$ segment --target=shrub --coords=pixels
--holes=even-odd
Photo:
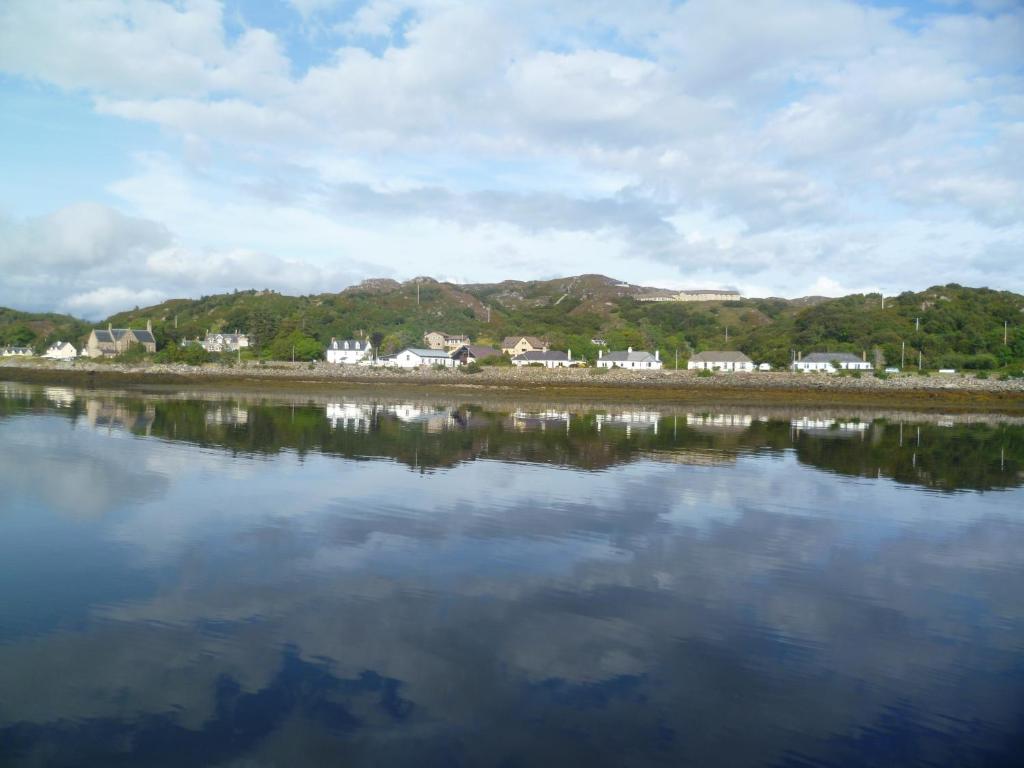
[[[600,375],[607,374],[610,370],[610,368],[602,367],[595,367],[590,370],[591,375]]]
[[[975,379],[989,379],[989,373],[985,370],[979,370],[975,375]]]
[[[459,371],[464,374],[474,374],[481,373],[483,369],[480,363],[474,361],[460,367]]]
[[[889,378],[889,374],[882,370],[879,370],[874,372],[874,378],[884,380]]]
[[[697,377],[705,378],[712,377],[714,374],[712,370],[706,369],[699,369],[697,373]]]

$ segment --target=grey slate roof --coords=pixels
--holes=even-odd
[[[346,350],[363,351],[370,348],[370,343],[367,341],[351,339],[343,340],[333,339],[328,348],[334,350]]]
[[[516,345],[520,340],[525,339],[534,347],[541,347],[545,345],[544,341],[534,336],[529,336],[521,335],[519,336],[512,336],[504,338],[501,345],[504,348],[510,348]]]
[[[616,362],[658,362],[652,353],[644,351],[614,351],[604,354],[600,359],[602,360]]]
[[[405,352],[409,352],[414,354],[423,358],[448,359],[450,354],[444,350],[440,350],[417,348],[408,348],[402,351]]]
[[[753,361],[742,352],[733,350],[734,351],[706,351],[695,354],[690,359],[691,361],[717,363],[725,362],[740,363],[750,363]]]
[[[500,357],[502,353],[498,350],[488,346],[476,345],[465,345],[454,352],[453,355],[459,353],[464,349],[468,351],[469,356],[478,359],[482,359],[490,357]]]
[[[513,358],[513,360],[536,362],[551,361],[570,361],[567,352],[550,350],[546,352],[540,351],[528,351]]]
[[[147,330],[132,330],[137,340],[141,343],[155,343],[155,338],[152,333]]]
[[[804,356],[796,362],[807,362],[828,363],[835,361],[847,363],[852,362],[863,362],[861,358],[854,354],[845,352],[814,352]]]

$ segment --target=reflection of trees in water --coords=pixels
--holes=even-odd
[[[1024,482],[1024,427],[1011,423],[962,423],[940,420],[918,423],[802,415],[787,418],[738,412],[697,411],[668,415],[647,407],[578,411],[561,406],[491,409],[475,404],[451,404],[355,401],[320,404],[253,403],[232,399],[210,400],[103,395],[70,397],[67,389],[23,388],[0,391],[0,416],[26,412],[58,412],[74,419],[85,417],[87,423],[242,453],[316,452],[356,459],[385,457],[424,471],[482,458],[601,469],[642,458],[687,464],[722,464],[748,453],[794,451],[805,465],[859,477],[884,477],[940,490],[1010,488]]]

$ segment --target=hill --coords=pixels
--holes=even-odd
[[[206,334],[207,330],[247,330],[259,356],[288,358],[294,346],[299,357],[313,356],[333,337],[372,337],[384,352],[421,344],[425,330],[467,334],[477,342],[495,344],[508,334],[544,335],[558,348],[570,347],[579,357],[597,357],[591,338],[604,338],[611,348],[658,348],[668,364],[705,349],[740,349],[756,360],[785,366],[794,352],[849,351],[892,364],[916,364],[920,352],[926,367],[994,369],[1024,363],[1024,297],[1018,294],[947,284],[883,299],[877,294],[859,294],[833,299],[823,297],[748,299],[720,302],[640,302],[636,297],[656,291],[600,275],[583,275],[552,280],[459,285],[422,277],[401,283],[387,279],[368,280],[337,293],[299,296],[252,290],[164,302],[158,305],[119,313],[107,319],[117,327],[141,326],[151,319],[160,345]],[[65,315],[34,315],[3,309],[0,313],[0,341],[41,345],[62,334],[82,340],[90,325]]]

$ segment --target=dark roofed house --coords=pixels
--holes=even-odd
[[[113,329],[109,323],[107,329],[92,329],[84,350],[84,355],[90,357],[107,357],[114,356],[124,353],[134,344],[141,344],[147,352],[152,353],[156,351],[156,342],[152,330],[151,322],[147,321],[147,329]]]
[[[471,362],[476,362],[487,358],[498,357],[502,354],[500,350],[487,346],[467,344],[460,347],[451,354],[451,357],[462,364],[467,364]]]

